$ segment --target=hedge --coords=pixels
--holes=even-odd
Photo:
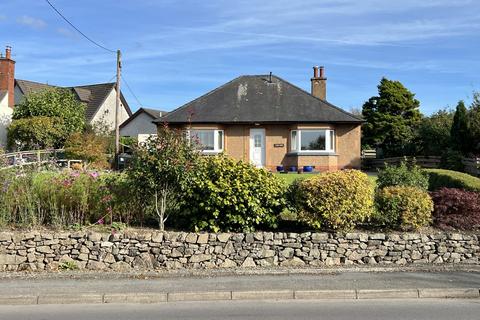
[[[471,175],[465,173],[454,171],[442,169],[423,169],[428,173],[429,177],[429,190],[434,191],[444,187],[449,188],[455,188],[462,189],[470,191],[480,191],[480,179]]]

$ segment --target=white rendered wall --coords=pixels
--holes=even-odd
[[[120,130],[120,135],[123,136],[138,137],[139,134],[157,134],[157,126],[151,121],[155,120],[150,116],[144,113],[140,113],[140,114],[123,127]]]
[[[11,121],[11,116],[13,112],[13,109],[9,108],[8,105],[8,95],[4,95],[6,96],[0,101],[0,147],[5,148],[7,141],[7,128]]]
[[[102,106],[98,110],[90,122],[93,126],[96,123],[101,123],[107,125],[111,130],[115,130],[115,119],[116,97],[116,90],[112,88],[112,90],[105,100]],[[120,124],[124,122],[129,116],[122,102],[121,105],[120,112]]]

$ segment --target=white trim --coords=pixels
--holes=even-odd
[[[186,130],[187,138],[189,142],[191,138],[191,134],[190,134],[192,130],[197,131],[208,131],[212,132],[213,130],[214,138],[213,144],[214,148],[213,150],[201,150],[202,153],[209,154],[215,154],[220,153],[224,151],[225,139],[225,137],[224,130],[212,129],[200,129],[192,128],[188,130]],[[219,144],[219,133],[221,133],[222,139],[221,144],[221,148],[218,148]]]
[[[299,129],[291,130],[290,135],[290,148],[291,152],[302,153],[310,153],[327,154],[334,153],[336,148],[335,145],[335,138],[336,140],[335,130],[331,129],[319,128],[310,128],[308,129]],[[325,131],[325,144],[326,150],[301,150],[301,139],[302,131]],[[293,136],[295,132],[295,140]],[[333,131],[333,136],[331,135]]]

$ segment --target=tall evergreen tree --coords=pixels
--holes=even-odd
[[[474,92],[473,96],[473,100],[468,112],[467,116],[469,125],[470,143],[471,149],[470,147],[470,152],[476,155],[480,155],[480,92]]]
[[[451,129],[451,144],[453,149],[462,152],[464,155],[471,151],[470,130],[469,125],[468,114],[467,109],[463,101],[459,101],[457,105],[452,124]]]
[[[386,156],[402,155],[406,154],[415,136],[415,130],[421,120],[422,116],[419,110],[419,101],[413,97],[416,96],[408,90],[398,81],[394,81],[382,78],[378,87],[378,96],[371,97],[362,107],[362,114],[366,122],[363,128],[363,139],[362,144],[383,149]]]

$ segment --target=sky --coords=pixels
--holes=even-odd
[[[324,65],[327,78],[327,101],[345,109],[360,108],[367,99],[377,94],[377,85],[382,77],[400,81],[417,96],[423,113],[430,114],[442,108],[454,108],[459,100],[471,101],[472,91],[480,91],[480,1],[476,0],[361,0],[279,0],[271,1],[249,0],[181,0],[49,0],[82,32],[109,49],[122,51],[124,77],[133,94],[122,84],[124,93],[133,111],[143,106],[170,111],[240,75],[249,74],[275,74],[309,92],[313,65]],[[116,55],[99,48],[86,40],[57,15],[44,0],[0,0],[0,48],[10,44],[16,65],[16,78],[64,86],[69,86],[114,81]]]

